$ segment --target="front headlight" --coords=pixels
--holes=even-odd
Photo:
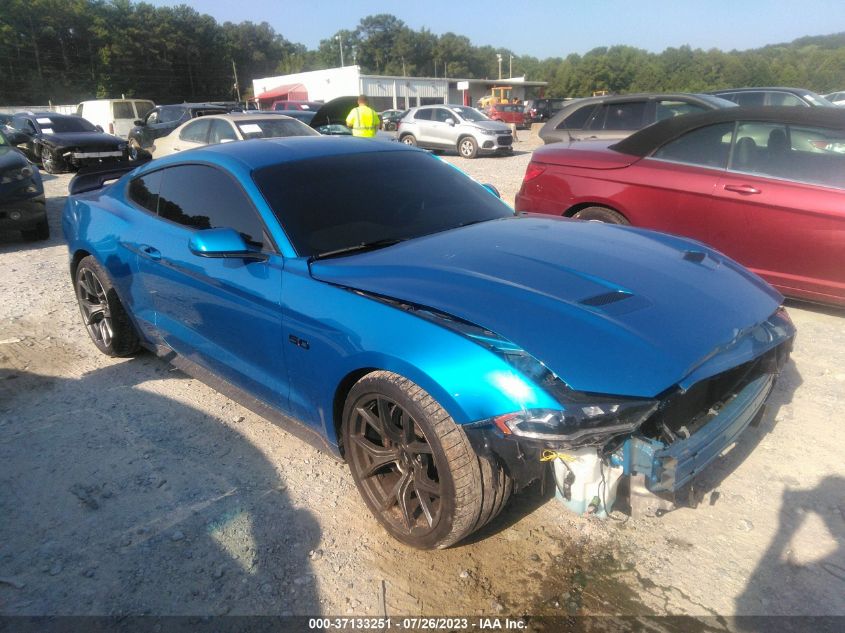
[[[595,400],[563,405],[563,410],[529,409],[495,417],[491,421],[503,434],[530,439],[582,444],[607,440],[616,435],[630,433],[645,421],[657,408],[659,402],[652,400],[631,400],[597,396]]]
[[[0,179],[0,184],[9,184],[15,182],[19,182],[31,178],[33,174],[32,167],[26,166],[19,169],[6,170]]]
[[[477,128],[482,134],[490,136],[494,136],[497,132],[495,130],[491,130],[484,128],[479,128],[481,127]]]

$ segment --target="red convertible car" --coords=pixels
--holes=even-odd
[[[638,226],[695,238],[716,248],[753,270],[788,296],[845,306],[845,109],[770,107],[766,108],[734,108],[672,118],[650,126],[611,146],[599,141],[549,145],[535,151],[516,199],[516,210]]]

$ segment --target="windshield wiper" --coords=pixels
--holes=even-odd
[[[337,249],[326,251],[312,255],[308,260],[313,261],[352,253],[369,251],[390,246],[404,241],[408,238],[389,238],[368,242],[364,242]]]

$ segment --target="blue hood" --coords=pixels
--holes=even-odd
[[[652,397],[693,375],[698,380],[750,359],[780,342],[749,335],[776,311],[783,298],[766,283],[731,260],[697,242],[633,228],[531,215],[525,215],[464,227],[353,256],[312,262],[311,273],[316,279],[433,308],[484,327],[512,341],[546,365],[574,389],[587,392]]]

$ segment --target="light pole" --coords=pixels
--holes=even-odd
[[[509,78],[512,78],[513,76],[512,67],[512,63],[514,56],[512,55],[510,55],[509,64]]]
[[[340,57],[341,67],[345,66],[344,65],[343,50],[343,44],[341,35],[337,35],[335,39],[339,42],[340,52]]]
[[[496,55],[498,63],[498,77],[500,81],[502,78],[502,55],[497,53]]]

